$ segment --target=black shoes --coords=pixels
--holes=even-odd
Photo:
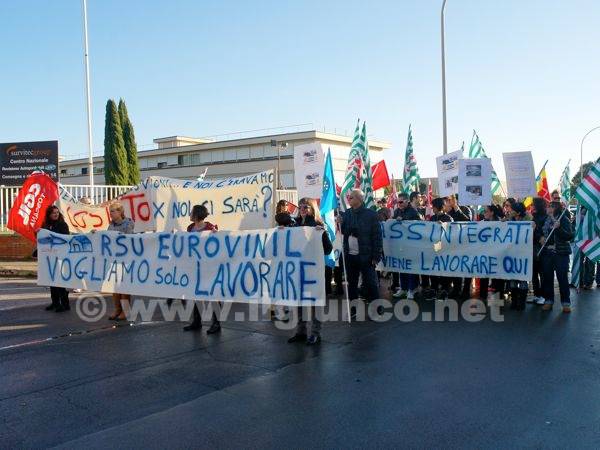
[[[193,322],[183,328],[184,331],[191,331],[198,330],[202,328],[202,324],[201,321],[197,320],[199,321],[194,320]]]
[[[207,331],[207,333],[208,335],[217,333],[221,331],[221,326],[219,322],[213,322],[211,326]]]
[[[53,304],[51,304],[45,307],[46,312],[47,311],[51,311],[55,309],[55,305]]]
[[[295,334],[295,335],[288,339],[288,343],[302,342],[307,341],[307,335],[303,334]]]
[[[312,346],[316,345],[320,343],[321,339],[319,335],[311,335],[308,339],[306,343],[307,346]]]

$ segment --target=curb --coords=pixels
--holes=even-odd
[[[19,269],[0,269],[0,278],[37,278],[37,270]]]

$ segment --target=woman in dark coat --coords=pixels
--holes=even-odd
[[[46,229],[55,233],[69,235],[69,228],[63,216],[57,207],[53,205],[46,210],[45,219],[43,223],[42,228]],[[56,312],[62,312],[70,310],[70,308],[67,289],[63,287],[50,286],[52,303],[45,308],[48,311],[53,310]]]

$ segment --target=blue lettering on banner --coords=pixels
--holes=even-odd
[[[291,247],[291,230],[286,230],[286,236],[285,253],[286,257],[295,258],[300,258],[302,254],[298,251],[292,251],[290,247]]]
[[[300,261],[300,300],[303,301],[312,301],[312,302],[316,301],[316,298],[312,296],[306,296],[306,286],[314,285],[318,284],[316,280],[307,278],[306,269],[308,267],[315,266],[316,264],[312,262],[306,261]]]
[[[162,211],[165,205],[164,201],[160,203],[155,203],[154,201],[152,202],[153,208],[153,218],[155,219],[160,215],[161,218],[165,218],[163,211]]]

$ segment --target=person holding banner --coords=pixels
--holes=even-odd
[[[218,226],[205,220],[209,216],[208,209],[203,205],[194,205],[191,210],[190,219],[192,222],[187,228],[186,232],[205,232],[207,231],[214,232],[218,231]],[[190,331],[197,330],[202,328],[202,319],[197,302],[194,301],[193,312],[193,318],[191,323],[183,328],[184,331]],[[210,327],[207,331],[207,334],[214,334],[221,331],[221,326],[215,311],[213,308],[212,315],[212,322]]]
[[[452,218],[453,222],[467,222],[471,220],[471,211],[467,206],[459,206],[457,196],[451,195],[445,198],[444,207],[445,212]],[[465,300],[470,298],[470,290],[472,278],[466,278],[454,277],[452,281],[453,288],[449,295],[452,298],[459,300]]]
[[[125,234],[132,234],[134,231],[134,221],[125,216],[124,207],[120,202],[116,201],[110,204],[109,211],[111,221],[108,227],[108,231],[116,231]],[[113,293],[112,296],[114,307],[114,313],[109,318],[109,320],[116,320],[114,321],[126,320],[126,314],[123,308],[123,302],[129,303],[131,296],[128,294]]]
[[[419,193],[413,192],[409,196],[403,192],[398,195],[398,207],[394,213],[394,219],[399,220],[405,220],[416,221],[423,220],[423,218],[416,208],[415,205],[418,201]],[[407,299],[412,300],[417,289],[419,282],[418,276],[413,274],[392,272],[393,279],[392,284],[399,288],[391,295],[395,298],[400,299]]]
[[[509,280],[507,285],[511,295],[511,309],[521,311],[525,309],[526,301],[528,290],[528,282],[520,280]],[[531,217],[527,213],[525,205],[521,202],[516,202],[511,207],[513,214],[513,221],[531,221]]]
[[[379,298],[379,290],[377,276],[375,268],[381,259],[383,251],[383,241],[381,228],[376,211],[364,207],[364,193],[359,189],[353,189],[347,197],[350,208],[340,215],[338,220],[341,224],[341,232],[343,236],[343,249],[345,258],[348,289],[350,301],[358,299],[358,282],[361,275],[367,303]]]
[[[53,205],[47,208],[42,228],[46,229],[55,233],[68,235],[70,234],[68,225],[57,207]],[[70,310],[67,288],[51,286],[50,289],[52,303],[45,308],[48,311],[62,312]]]
[[[527,300],[528,302],[535,303],[542,306],[545,302],[543,290],[544,282],[543,277],[542,266],[539,254],[542,245],[540,242],[544,236],[543,227],[548,217],[547,212],[547,201],[541,197],[535,197],[533,200],[533,211],[532,216],[534,224],[533,255],[532,277],[533,291],[534,295],[531,300]]]
[[[320,330],[321,332],[321,323],[317,316],[315,307],[310,307],[302,308],[298,308],[298,322],[294,336],[288,339],[288,343],[306,341],[306,345],[315,345],[319,343],[321,339]],[[299,215],[296,221],[296,226],[303,226],[316,227],[323,230],[323,222],[321,218],[319,209],[315,200],[310,198],[302,198],[299,202]],[[327,255],[333,251],[333,246],[327,232],[322,232],[322,240],[324,255]],[[307,318],[308,314],[312,318],[311,333],[307,338]],[[326,267],[326,270],[331,271],[331,267]]]
[[[568,274],[571,250],[570,242],[574,239],[574,233],[570,221],[565,212],[561,203],[552,201],[548,207],[548,217],[543,226],[543,236],[539,242],[542,247],[540,255],[542,263],[545,299],[543,310],[548,311],[553,308],[554,300],[554,274],[558,282],[563,313],[571,313],[570,292]]]
[[[504,214],[502,209],[500,206],[492,204],[485,207],[483,214],[483,221],[491,221],[493,222],[501,220]],[[490,278],[480,278],[480,284],[479,299],[484,301],[488,299],[488,289],[490,286]],[[500,279],[491,279],[491,288],[494,294],[498,293],[501,299],[503,296],[504,280]]]
[[[443,300],[447,299],[451,278],[439,276],[432,276],[430,278],[430,289],[423,292],[423,297],[428,300],[436,298]],[[432,208],[433,214],[430,219],[430,221],[444,223],[452,222],[453,220],[451,216],[444,212],[444,198],[436,198],[432,200]]]

